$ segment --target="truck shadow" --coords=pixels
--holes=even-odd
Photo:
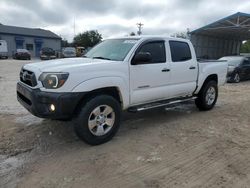
[[[13,135],[14,139],[13,148],[5,148],[14,151],[18,150],[22,151],[24,147],[43,155],[51,154],[56,150],[62,151],[63,150],[74,150],[91,148],[91,146],[87,145],[76,136],[74,131],[74,127],[71,121],[66,122],[64,121],[49,120],[37,118],[29,114],[16,118],[15,132],[13,131],[10,136]],[[193,103],[175,106],[170,108],[161,108],[135,113],[124,112],[122,115],[121,125],[120,129],[114,139],[104,145],[108,147],[110,146],[115,147],[127,142],[131,139],[141,139],[140,137],[147,133],[150,136],[151,131],[157,134],[162,131],[171,131],[181,126],[181,119],[190,118],[191,114],[196,114],[198,111]],[[172,123],[175,121],[179,123]],[[104,147],[102,144],[100,147]],[[8,152],[12,154],[12,151]]]
[[[121,125],[120,129],[117,134],[119,138],[119,140],[125,137],[130,135],[135,129],[141,131],[141,135],[147,129],[158,127],[163,125],[168,124],[177,119],[184,118],[188,115],[192,113],[198,112],[198,111],[193,103],[183,104],[184,105],[173,106],[169,108],[158,108],[136,113],[132,113],[124,112],[122,115]],[[84,143],[75,135],[74,131],[74,127],[71,121],[65,122],[66,121],[46,120],[42,120],[41,124],[36,126],[41,126],[41,130],[39,130],[41,137],[41,142],[43,146],[45,142],[45,144],[50,145],[56,145],[61,144],[74,143],[78,142],[81,146]]]
[[[164,125],[176,120],[177,119],[184,118],[188,115],[192,113],[198,112],[198,110],[195,106],[193,102],[187,102],[189,103],[175,105],[170,107],[164,107],[145,111],[136,113],[131,113],[125,112],[123,115],[121,126],[121,134],[129,134],[130,130],[136,129],[140,129],[142,131],[145,129],[157,126],[161,126],[163,123]]]

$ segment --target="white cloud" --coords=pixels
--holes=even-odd
[[[0,0],[0,23],[8,25],[14,25],[28,27],[38,27],[48,29],[71,41],[74,35],[74,16],[75,18],[75,29],[76,33],[82,32],[86,30],[97,29],[104,37],[117,36],[122,36],[137,31],[136,23],[141,22],[144,24],[143,33],[148,34],[165,34],[169,35],[175,32],[184,31],[188,28],[192,30],[219,19],[239,11],[246,12],[250,10],[250,4],[249,0],[241,0],[240,2],[235,0],[175,0],[176,1],[168,0],[144,0],[140,1],[128,0],[77,0],[72,1],[64,0],[58,0],[56,1],[50,0]]]

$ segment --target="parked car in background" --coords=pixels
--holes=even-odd
[[[51,48],[45,47],[41,49],[40,54],[40,59],[43,60],[55,59],[56,58],[56,54],[55,50],[54,50]]]
[[[32,59],[31,58],[31,55],[29,51],[26,49],[18,49],[14,52],[13,57],[13,59],[28,60]]]
[[[64,48],[62,52],[62,56],[65,58],[76,57],[76,49],[73,47],[68,47]]]
[[[0,59],[4,58],[7,59],[8,57],[8,53],[7,42],[4,40],[0,40]]]
[[[227,60],[228,62],[228,68],[227,81],[230,82],[238,83],[242,80],[245,80],[250,79],[250,59],[246,57],[242,56],[228,56],[220,58],[220,60]]]
[[[77,47],[76,50],[76,56],[79,57],[83,56],[85,53],[86,52],[84,47]]]

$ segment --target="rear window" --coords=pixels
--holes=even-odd
[[[169,41],[171,53],[172,61],[175,62],[179,62],[186,61],[192,59],[190,48],[188,44],[189,43],[178,41]]]
[[[29,52],[25,49],[17,49],[17,52],[24,52],[22,53]]]

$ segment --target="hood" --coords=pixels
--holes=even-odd
[[[27,64],[23,67],[29,70],[39,69],[41,73],[42,72],[66,72],[73,68],[75,69],[78,67],[82,67],[99,64],[105,64],[105,65],[110,63],[114,61],[96,59],[86,58],[68,58],[66,59],[60,59],[45,61],[43,61],[36,63]]]

